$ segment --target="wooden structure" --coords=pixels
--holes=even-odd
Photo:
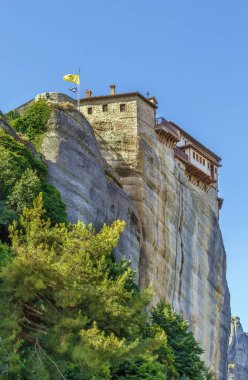
[[[188,156],[184,151],[177,147],[175,147],[175,157],[184,164],[186,173],[187,174],[190,181],[201,188],[207,190],[209,190],[209,188],[212,184],[216,183],[216,180],[211,178],[210,176],[190,162]]]
[[[180,140],[180,133],[175,127],[162,117],[161,117],[157,119],[156,120],[155,130],[158,136],[158,140],[166,145],[171,148],[174,148],[176,145]]]
[[[173,123],[161,117],[156,120],[155,130],[158,136],[158,140],[174,150],[175,158],[184,164],[185,172],[191,182],[200,187],[208,191],[211,186],[214,186],[217,190],[218,169],[221,165],[220,164],[221,158],[207,148],[174,123]]]

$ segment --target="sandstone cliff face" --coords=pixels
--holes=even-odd
[[[102,158],[98,149],[92,128],[84,117],[77,111],[69,111],[65,112],[60,109],[55,109],[52,114],[49,124],[48,131],[43,141],[42,150],[49,172],[49,180],[61,193],[62,199],[66,203],[68,216],[69,220],[73,222],[81,220],[87,224],[91,223],[98,229],[105,223],[109,224],[117,219],[126,220],[126,228],[121,238],[116,254],[118,258],[132,259],[132,267],[138,271],[141,234],[141,230],[139,218],[137,211],[128,195],[124,192],[119,183],[118,177]]]
[[[116,252],[117,258],[131,259],[133,268],[137,270],[138,280],[142,286],[152,283],[156,295],[153,302],[163,298],[168,302],[189,321],[196,337],[205,351],[204,358],[207,364],[217,375],[219,380],[227,380],[227,352],[230,322],[229,292],[226,280],[226,256],[217,217],[216,189],[208,193],[193,185],[185,175],[183,164],[176,161],[173,150],[159,142],[153,127],[154,118],[141,101],[136,105],[130,101],[130,117],[123,122],[114,122],[110,116],[107,122],[96,122],[92,121],[90,125],[82,114],[75,110],[64,111],[62,107],[56,107],[49,122],[48,131],[43,141],[42,150],[49,169],[49,179],[60,191],[63,199],[67,205],[68,218],[73,222],[81,220],[87,224],[92,223],[99,229],[104,222],[109,223],[119,218],[126,221],[127,226]]]
[[[130,101],[130,110],[128,118],[119,123],[108,120],[97,122],[91,119],[102,155],[121,177],[124,189],[136,205],[141,221],[143,238],[140,252],[139,279],[142,286],[152,283],[156,296],[155,302],[159,299],[164,299],[173,304],[174,308],[184,316],[190,323],[196,337],[205,351],[204,358],[205,362],[218,376],[219,380],[227,379],[227,352],[230,323],[230,307],[229,292],[226,279],[226,256],[218,222],[217,197],[216,190],[213,189],[208,193],[193,185],[184,174],[183,164],[176,163],[173,150],[158,142],[154,129],[154,116],[141,101],[138,105],[136,111]],[[138,116],[138,123],[130,125],[130,121],[135,111]]]
[[[63,199],[67,204],[68,216],[71,221],[82,220],[86,223],[92,223],[98,228],[105,222],[109,223],[118,218],[126,221],[127,227],[122,237],[116,254],[118,258],[124,257],[132,260],[132,265],[137,271],[141,286],[152,283],[156,295],[154,302],[161,298],[171,303],[190,323],[196,337],[205,351],[204,358],[208,366],[218,374],[218,380],[227,379],[227,351],[230,321],[229,293],[226,280],[226,257],[218,222],[217,213],[216,194],[214,189],[207,193],[193,185],[184,174],[183,166],[175,161],[173,150],[158,142],[156,135],[152,126],[152,117],[140,102],[139,106],[140,123],[131,125],[113,122],[101,123],[91,123],[94,129],[78,111],[64,111],[60,108],[55,109],[50,120],[48,131],[43,141],[42,150],[48,166],[50,180],[60,191]],[[133,110],[134,118],[136,111],[134,106]]]
[[[139,135],[139,152],[137,165],[142,174],[142,183],[138,182],[138,187],[142,188],[145,201],[140,201],[137,206],[140,211],[142,223],[146,223],[145,230],[146,231],[140,263],[141,282],[152,282],[157,295],[172,303],[175,309],[182,314],[190,323],[196,337],[205,351],[204,358],[208,366],[218,374],[218,379],[226,379],[227,349],[229,332],[230,314],[229,293],[226,278],[226,256],[217,217],[216,196],[214,188],[208,193],[191,184],[186,177],[182,168],[175,162],[172,151],[157,141],[154,131],[141,124]],[[138,191],[137,185],[133,189],[133,193]]]
[[[248,380],[248,334],[244,332],[242,326],[238,317],[233,317],[231,324],[231,332],[229,340],[228,363],[228,380]]]

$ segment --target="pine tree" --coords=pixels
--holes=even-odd
[[[39,371],[44,378],[59,378],[72,369],[82,379],[110,379],[113,371],[125,361],[135,358],[148,357],[152,361],[152,352],[167,342],[164,332],[160,329],[152,336],[145,336],[148,320],[146,309],[151,297],[151,289],[146,289],[141,294],[133,283],[134,273],[126,263],[118,265],[113,261],[112,251],[117,245],[120,234],[123,230],[124,222],[115,221],[110,227],[104,225],[98,234],[91,225],[87,228],[81,221],[74,225],[57,224],[53,226],[49,220],[43,218],[45,212],[40,194],[32,209],[24,209],[19,228],[16,221],[10,229],[12,244],[12,261],[1,269],[1,293],[5,298],[5,314],[0,325],[8,327],[2,341],[2,364],[8,363],[9,377],[15,378],[18,365],[20,373],[28,379],[37,379],[37,369],[34,364],[35,360],[39,365]],[[8,336],[12,337],[10,342]]]

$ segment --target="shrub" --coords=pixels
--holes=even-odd
[[[5,114],[5,116],[7,120],[8,121],[10,122],[20,117],[20,115],[17,111],[13,110],[9,111],[9,112]]]
[[[61,199],[60,194],[52,185],[48,184],[45,178],[47,174],[47,170],[46,166],[43,162],[32,156],[25,146],[0,129],[0,225],[7,225],[17,218],[24,207],[31,207],[34,199],[38,196],[39,192],[44,192],[44,201],[47,211],[47,217],[49,217],[55,222],[66,221],[66,209],[64,204]]]
[[[41,135],[46,131],[48,121],[50,117],[51,113],[51,109],[46,101],[40,100],[33,104],[26,110],[22,116],[13,120],[12,125],[17,131],[22,133],[28,136],[32,140]]]
[[[41,181],[38,177],[35,171],[31,169],[27,169],[22,175],[20,179],[16,181],[14,185],[10,194],[7,199],[7,205],[19,214],[22,212],[23,208],[31,208],[33,201],[38,195],[41,189]]]

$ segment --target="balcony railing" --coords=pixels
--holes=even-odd
[[[170,122],[162,117],[158,117],[160,118],[156,118],[155,127],[155,129],[157,129],[162,126],[166,131],[172,134],[175,138],[179,140],[180,138],[180,133],[177,128],[173,126]]]
[[[183,151],[176,147],[175,150],[175,155],[179,158],[185,162],[186,162],[190,161],[188,159],[188,155]]]

